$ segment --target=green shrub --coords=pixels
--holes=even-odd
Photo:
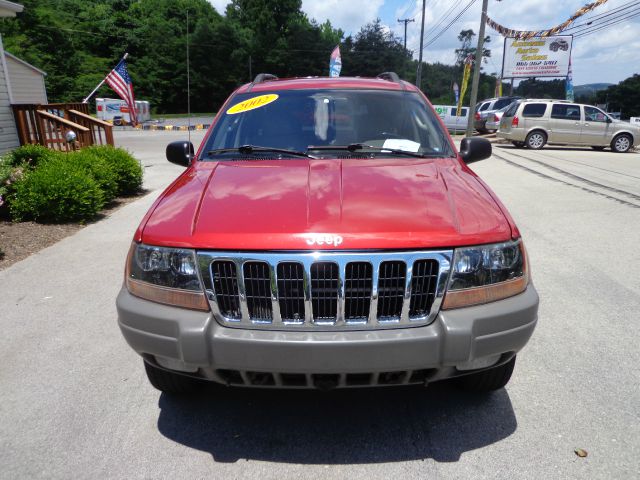
[[[13,190],[13,186],[24,174],[27,169],[25,166],[12,166],[12,159],[9,154],[0,158],[0,207],[5,206],[8,199]]]
[[[13,221],[21,221],[31,219],[42,222],[54,222],[81,221],[93,218],[104,205],[104,195],[98,183],[81,163],[74,162],[62,155],[44,163],[34,170],[27,173],[13,185],[14,191],[10,198],[9,207]]]
[[[90,152],[102,158],[111,166],[117,177],[118,191],[118,195],[131,195],[136,193],[141,189],[143,176],[143,171],[138,161],[128,152],[121,148],[115,148],[111,146],[94,146],[83,149],[85,151]]]
[[[28,144],[17,148],[8,154],[7,159],[8,159],[8,163],[15,167],[25,165],[33,169],[44,162],[56,157],[60,155],[60,153],[49,149],[43,146],[34,144]]]
[[[108,202],[114,199],[118,193],[118,175],[114,167],[105,160],[105,159],[89,149],[85,149],[67,154],[67,161],[72,162],[80,166],[94,178],[103,192],[104,201]]]

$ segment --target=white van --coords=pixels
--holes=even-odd
[[[453,131],[465,131],[467,126],[469,107],[462,107],[460,116],[456,116],[457,110],[457,106],[433,105],[436,112],[440,117],[448,130]]]
[[[129,109],[125,101],[121,99],[103,98],[96,98],[96,110],[97,118],[106,121],[110,121],[117,125],[130,123]],[[148,101],[135,101],[138,122],[142,122],[150,120],[150,105]]]

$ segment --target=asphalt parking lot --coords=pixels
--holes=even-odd
[[[470,166],[494,189],[518,223],[529,252],[535,283],[541,298],[538,328],[520,357],[508,388],[484,397],[472,397],[443,384],[417,388],[322,392],[234,390],[213,386],[196,398],[177,399],[159,393],[147,383],[141,361],[123,341],[117,326],[114,301],[121,284],[124,261],[135,227],[156,196],[182,169],[163,160],[165,143],[186,136],[186,132],[121,131],[116,133],[116,143],[132,150],[145,166],[145,186],[151,193],[62,241],[0,272],[0,478],[263,478],[357,478],[640,479],[640,333],[637,325],[640,308],[640,155],[555,147],[532,151],[495,144],[493,157]],[[579,447],[589,454],[581,459],[574,452]],[[196,143],[204,132],[191,132]]]

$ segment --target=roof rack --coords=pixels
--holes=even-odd
[[[400,77],[394,72],[384,72],[376,76],[378,77],[376,78],[391,81],[396,83],[400,83],[401,81]]]
[[[266,82],[267,81],[278,80],[278,77],[275,75],[267,73],[259,73],[255,78],[252,83],[254,84]]]

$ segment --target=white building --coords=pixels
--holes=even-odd
[[[10,95],[12,103],[48,104],[45,81],[46,73],[34,66],[6,51],[4,51],[9,81]]]

